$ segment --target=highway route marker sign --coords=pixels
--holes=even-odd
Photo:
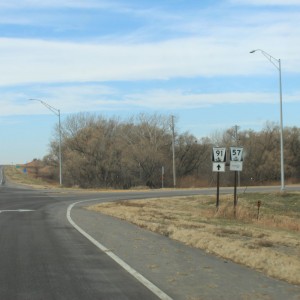
[[[230,161],[243,161],[243,147],[230,147]]]
[[[242,171],[243,167],[243,147],[230,147],[230,171]]]
[[[226,162],[226,148],[224,147],[213,147],[212,157],[212,161],[215,162]]]

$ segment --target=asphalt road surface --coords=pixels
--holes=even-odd
[[[209,189],[194,191],[169,191],[101,193],[86,194],[66,192],[62,190],[34,190],[7,184],[0,186],[0,300],[68,299],[183,299],[300,299],[300,287],[270,278],[242,266],[215,257],[164,237],[144,230],[122,221],[95,213],[86,211],[83,207],[92,203],[122,199],[133,199],[181,194],[212,193]]]

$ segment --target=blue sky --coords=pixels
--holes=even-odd
[[[221,1],[161,0],[59,0],[0,0],[0,110],[1,140],[0,164],[24,163],[46,155],[58,118],[39,102],[28,101],[29,97],[40,99],[61,110],[62,120],[71,114],[84,111],[100,114],[106,117],[117,116],[124,119],[139,113],[159,113],[165,115],[176,115],[178,132],[188,131],[199,138],[211,135],[236,125],[242,130],[252,129],[259,132],[267,122],[279,123],[279,105],[278,70],[259,52],[249,54],[252,49],[261,49],[282,61],[283,113],[284,126],[300,126],[299,110],[300,98],[300,0],[225,0]]]

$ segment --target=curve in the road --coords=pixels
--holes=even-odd
[[[151,282],[138,272],[116,255],[109,249],[107,248],[87,233],[72,220],[71,215],[71,211],[74,206],[80,203],[86,202],[99,201],[99,197],[98,199],[92,199],[75,202],[68,206],[66,215],[67,219],[72,226],[87,239],[99,249],[105,253],[125,270],[151,291],[162,300],[172,300],[172,298],[170,297]]]

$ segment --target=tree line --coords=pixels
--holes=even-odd
[[[162,178],[164,187],[173,187],[174,183],[173,170],[173,153],[172,142],[174,137],[176,181],[176,187],[190,187],[211,186],[215,185],[216,174],[212,172],[212,147],[217,146],[228,147],[238,145],[244,147],[244,165],[240,177],[241,185],[262,184],[271,183],[280,180],[280,143],[279,126],[272,123],[267,123],[262,131],[256,132],[252,130],[238,131],[234,128],[230,128],[222,132],[216,133],[212,136],[199,139],[188,132],[180,133],[175,125],[174,136],[172,130],[170,117],[156,114],[150,115],[140,114],[123,121],[116,118],[107,118],[87,113],[81,113],[68,116],[61,126],[62,142],[63,182],[64,186],[78,186],[84,188],[120,188],[124,189],[143,186],[158,188],[162,186]],[[287,180],[298,182],[300,177],[300,129],[296,127],[284,129],[285,174]],[[43,165],[48,167],[47,177],[58,181],[59,158],[58,127],[56,133],[50,144],[49,154],[43,158]],[[221,185],[232,185],[233,173],[229,171],[221,175]]]

